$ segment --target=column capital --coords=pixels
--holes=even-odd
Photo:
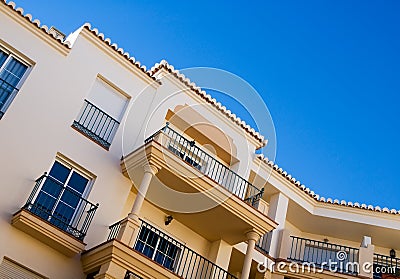
[[[151,164],[145,164],[143,167],[145,173],[149,173],[153,175],[153,176],[157,174],[159,170],[159,168]]]
[[[247,239],[247,240],[251,240],[258,241],[258,240],[261,236],[260,234],[254,231],[247,231],[245,234],[245,235]]]

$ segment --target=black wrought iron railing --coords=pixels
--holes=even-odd
[[[110,226],[109,227],[109,234],[107,240],[108,241],[112,239],[115,239],[117,237],[121,227],[121,221],[119,221],[115,223]]]
[[[130,271],[127,271],[125,275],[124,279],[143,279],[142,277]]]
[[[288,259],[292,261],[304,263],[312,263],[318,268],[332,269],[336,272],[357,275],[358,273],[358,259],[359,249],[342,245],[308,239],[292,236],[291,237],[292,241],[290,254]]]
[[[137,237],[133,249],[142,254],[146,257],[156,262],[180,277],[186,279],[198,278],[221,279],[238,279],[236,277],[191,249],[143,220],[141,220],[142,223]],[[120,221],[110,226],[110,233],[108,239],[109,241],[118,235],[120,227]]]
[[[374,271],[373,275],[374,279],[391,278],[399,278],[400,276],[400,258],[392,257],[380,254],[375,253],[374,256],[374,260],[373,265]]]
[[[9,99],[13,94],[18,92],[18,89],[14,86],[11,84],[0,78],[0,118],[3,116],[5,107],[4,107],[6,103],[7,103]]]
[[[85,199],[77,192],[45,173],[44,175],[37,179],[33,190],[23,208],[29,211],[39,217],[78,239],[83,240],[87,232],[91,222],[98,207],[98,204],[94,204]]]
[[[155,133],[144,141],[146,144],[152,141],[158,142],[187,163],[237,196],[247,203],[253,206],[257,206],[258,200],[262,197],[264,189],[259,189],[235,172],[223,164],[213,156],[212,156],[197,146],[194,141],[189,140],[176,131],[169,127],[168,122],[165,127]],[[160,138],[161,134],[165,137]]]
[[[269,254],[269,247],[272,235],[272,231],[270,232],[269,232],[260,237],[260,238],[256,244],[256,248],[265,254]]]
[[[73,122],[72,127],[73,127],[87,136],[93,140],[100,145],[107,149],[109,148],[118,128],[120,123],[115,119],[86,99],[84,105],[77,119]]]

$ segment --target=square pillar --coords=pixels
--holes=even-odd
[[[267,246],[269,249],[269,253],[272,257],[277,258],[279,257],[279,231],[285,228],[285,224],[287,211],[289,200],[286,196],[281,193],[277,193],[271,197],[269,206],[268,215],[273,220],[278,223],[277,228],[271,232],[271,236],[268,241]]]
[[[208,259],[212,262],[219,266],[224,270],[228,270],[233,246],[222,240],[218,240],[211,243],[210,250],[208,255]]]
[[[278,240],[277,253],[277,259],[287,260],[290,254],[292,242],[291,236],[291,232],[287,229],[283,229],[279,231],[277,242]]]
[[[127,271],[127,270],[113,262],[109,262],[102,265],[101,266],[99,273],[95,276],[93,277],[96,279],[120,279],[124,278]]]
[[[367,278],[373,278],[373,271],[374,249],[374,245],[371,244],[371,238],[366,236],[364,236],[361,245],[359,249],[359,267],[360,265],[359,276],[361,276]]]
[[[127,245],[133,248],[134,245],[141,226],[140,221],[140,220],[136,218],[132,218],[128,217],[121,221],[121,226],[119,232],[116,239]]]
[[[253,279],[271,279],[271,273],[268,269],[267,271],[263,273],[257,272],[255,278]]]

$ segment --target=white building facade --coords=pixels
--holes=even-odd
[[[2,159],[1,186],[4,194],[0,196],[0,278],[239,278],[282,278],[373,277],[382,278],[396,272],[378,272],[377,268],[397,266],[396,252],[400,250],[399,242],[400,222],[398,211],[321,198],[271,162],[255,153],[266,144],[265,139],[164,61],[147,70],[97,30],[86,24],[67,37],[54,28],[48,28],[13,4],[1,1],[0,8],[0,130],[0,152]],[[352,267],[343,267],[335,271],[324,268],[315,274],[293,271],[288,264],[310,262],[319,267],[325,262],[336,259],[338,252],[345,252],[345,262],[371,263],[370,272]],[[272,268],[282,262],[280,269]]]

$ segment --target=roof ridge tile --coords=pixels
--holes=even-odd
[[[244,121],[237,116],[219,102],[205,91],[203,90],[192,81],[183,74],[174,68],[174,66],[170,64],[165,60],[161,60],[160,62],[155,64],[148,72],[153,76],[160,70],[163,68],[168,72],[172,74],[179,80],[187,86],[214,107],[238,125],[248,133],[260,143],[259,148],[266,145],[266,141],[262,135]]]
[[[256,158],[260,160],[273,170],[280,174],[283,177],[289,181],[295,186],[300,189],[309,196],[315,200],[322,203],[327,203],[339,206],[344,206],[362,209],[367,210],[395,215],[400,215],[400,210],[390,209],[386,207],[382,208],[379,206],[375,206],[371,205],[361,204],[357,202],[352,202],[343,200],[339,201],[338,199],[326,198],[319,195],[312,191],[304,185],[294,178],[275,163],[271,160],[270,160],[262,154],[258,154]]]
[[[57,38],[55,34],[50,32],[49,28],[45,25],[41,25],[41,23],[39,19],[33,19],[33,17],[31,13],[24,14],[24,10],[21,6],[16,8],[16,3],[12,1],[7,2],[7,0],[3,0],[2,3],[12,9],[13,11],[21,16],[27,20],[33,25],[34,25],[39,29],[41,30],[64,46],[64,47],[71,48],[71,46],[68,42],[64,42],[61,38]]]

